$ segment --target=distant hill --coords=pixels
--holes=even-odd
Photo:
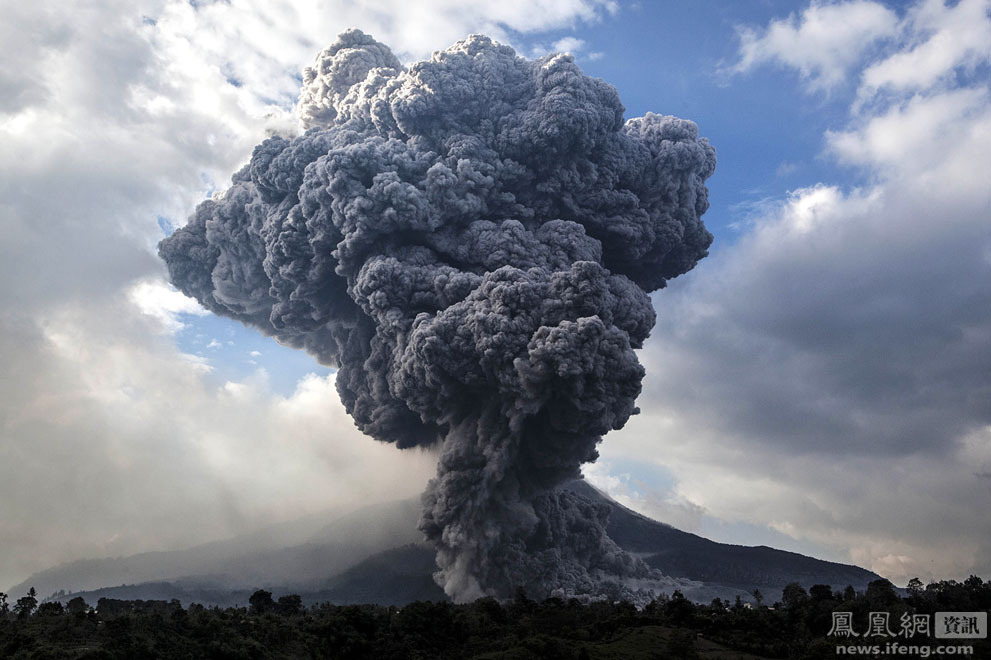
[[[143,553],[125,557],[80,560],[41,571],[8,591],[12,594],[23,594],[32,586],[43,597],[61,590],[68,592],[88,591],[112,586],[183,580],[187,584],[225,585],[228,589],[245,589],[261,586],[286,586],[311,588],[312,584],[337,574],[373,554],[387,548],[422,541],[416,526],[420,508],[418,501],[412,499],[367,506],[346,515],[331,511],[268,527],[253,533],[177,551]]]
[[[221,606],[244,605],[253,589],[265,588],[279,594],[298,593],[308,602],[403,604],[417,600],[438,600],[446,597],[431,578],[435,568],[432,551],[422,543],[416,527],[420,509],[416,498],[366,507],[344,516],[320,515],[247,535],[182,551],[148,553],[122,558],[78,561],[38,573],[9,591],[17,596],[33,585],[43,596],[61,590],[68,592],[60,601],[80,594],[93,605],[100,597],[127,599],[169,599]],[[752,547],[718,543],[645,517],[613,501],[580,479],[564,486],[607,504],[612,509],[607,532],[620,546],[671,577],[686,580],[685,594],[696,601],[742,596],[745,600],[758,587],[768,603],[780,598],[781,588],[792,581],[807,587],[827,583],[838,589],[851,584],[860,591],[880,576],[859,567],[830,562],[763,546]]]

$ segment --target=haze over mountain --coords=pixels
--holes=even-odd
[[[420,505],[414,498],[365,507],[345,515],[329,512],[266,528],[255,533],[179,551],[145,553],[128,557],[83,560],[44,570],[8,591],[16,596],[32,586],[42,595],[59,593],[60,601],[80,594],[93,605],[101,597],[135,599],[178,599],[185,605],[194,602],[218,606],[244,605],[255,588],[266,588],[278,594],[299,593],[306,602],[402,604],[416,600],[441,600],[447,598],[431,577],[436,568],[431,551],[416,528]],[[760,589],[768,603],[780,597],[782,587],[792,581],[807,587],[820,584],[861,589],[880,576],[859,567],[831,562],[763,546],[749,547],[715,542],[651,519],[622,506],[580,479],[564,486],[610,508],[608,535],[620,546],[677,581],[678,587],[691,598],[706,602],[715,597],[749,599],[753,589]]]

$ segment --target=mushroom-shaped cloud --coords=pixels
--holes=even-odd
[[[611,578],[643,577],[648,569],[619,550],[604,533],[601,513],[579,495],[554,491],[554,487],[578,475],[581,463],[594,460],[603,433],[622,427],[632,413],[644,371],[635,357],[655,322],[648,293],[695,266],[712,241],[700,219],[708,205],[705,181],[715,169],[715,152],[691,121],[651,114],[625,122],[616,89],[583,74],[570,55],[557,54],[530,61],[484,36],[473,36],[404,69],[387,47],[352,29],[307,68],[298,110],[307,132],[293,138],[273,137],[260,144],[225,193],[200,205],[188,224],[160,243],[160,252],[177,287],[218,314],[238,319],[337,368],[337,390],[358,427],[374,438],[404,447],[442,443],[437,475],[425,494],[421,528],[438,551],[438,581],[456,599],[508,594],[519,585],[539,594],[597,595]]]

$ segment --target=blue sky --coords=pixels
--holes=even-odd
[[[864,566],[893,579],[991,576],[991,528],[986,513],[991,477],[991,104],[988,91],[991,24],[987,0],[888,2],[629,2],[608,0],[297,2],[249,0],[231,3],[108,0],[74,8],[43,0],[0,9],[0,277],[10,284],[0,294],[0,356],[7,374],[0,386],[0,535],[0,589],[59,561],[188,546],[322,509],[417,494],[434,471],[434,457],[378,444],[358,434],[337,398],[331,370],[234,322],[209,315],[168,286],[155,244],[226,183],[266,134],[299,130],[293,110],[303,68],[344,29],[357,26],[390,46],[404,63],[421,59],[473,32],[488,33],[529,58],[558,48],[571,50],[585,72],[614,84],[631,118],[649,111],[692,119],[718,151],[705,222],[716,238],[707,260],[653,297],[659,321],[639,357],[647,369],[639,416],[606,437],[588,478],[631,507],[696,533],[735,543],[763,543]]]

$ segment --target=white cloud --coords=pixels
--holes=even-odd
[[[532,58],[538,58],[553,53],[567,53],[577,58],[581,55],[591,60],[599,59],[605,55],[600,52],[595,52],[584,54],[587,45],[585,41],[573,36],[566,36],[550,44],[549,46],[545,43],[538,43],[532,46],[526,54]]]
[[[699,532],[706,510],[676,490],[661,488],[633,479],[629,473],[617,472],[605,460],[594,463],[583,466],[582,473],[585,479],[594,486],[606,493],[617,502],[654,519],[671,525],[683,531]]]
[[[972,474],[991,466],[988,408],[991,346],[991,268],[982,255],[991,242],[987,196],[954,180],[954,172],[926,171],[846,194],[831,185],[794,192],[775,215],[764,218],[736,247],[715,256],[690,278],[656,297],[661,319],[644,354],[648,377],[640,406],[647,412],[630,425],[627,449],[611,438],[603,455],[647,456],[661,448],[659,459],[676,474],[682,494],[722,520],[774,524],[781,532],[835,548],[835,559],[860,562],[892,578],[966,576],[982,558],[979,542],[991,534],[982,509],[987,487]],[[895,566],[880,559],[894,551],[912,561]],[[937,182],[938,187],[919,186],[921,180]]]
[[[877,2],[861,0],[839,3],[813,2],[799,14],[792,13],[788,18],[773,20],[764,30],[744,26],[739,28],[740,43],[739,60],[730,70],[738,73],[748,71],[762,64],[772,63],[797,69],[811,90],[828,90],[842,83],[847,73],[877,41],[893,36],[897,31],[898,19],[894,12]]]
[[[158,320],[166,331],[174,333],[182,329],[184,325],[178,316],[182,314],[205,315],[209,313],[194,300],[184,295],[169,284],[161,280],[141,280],[131,286],[128,292],[129,297],[141,312]]]
[[[828,156],[861,169],[865,182],[852,190],[826,182],[791,192],[775,204],[761,202],[739,242],[716,253],[655,298],[659,321],[642,355],[647,371],[641,416],[603,446],[605,460],[652,455],[676,476],[678,494],[724,521],[769,525],[787,535],[831,549],[831,559],[856,562],[901,583],[912,577],[961,578],[988,567],[987,484],[979,475],[991,468],[991,262],[991,200],[986,189],[991,173],[991,101],[985,82],[958,75],[964,59],[953,55],[923,75],[905,74],[911,85],[889,85],[869,108],[854,100],[849,125],[824,135]],[[773,23],[762,35],[762,48],[784,43],[824,11],[851,12],[851,5],[813,5],[798,18]],[[876,62],[907,67],[914,61],[918,41],[904,38],[895,52],[877,56]],[[962,2],[950,10],[929,1],[909,9],[906,21],[973,9]],[[810,64],[805,69],[812,84],[824,85],[853,59],[831,73]],[[881,71],[869,60],[860,64],[867,71]]]
[[[264,372],[218,387],[205,377],[203,359],[179,353],[167,337],[154,332],[157,320],[130,311],[128,302],[73,305],[46,319],[42,333],[27,327],[5,327],[0,347],[8,357],[0,407],[4,419],[0,484],[7,505],[0,526],[5,551],[0,560],[0,580],[10,585],[32,572],[70,559],[186,546],[250,530],[259,525],[339,506],[344,508],[418,494],[433,471],[434,458],[423,452],[403,452],[365,437],[354,427],[336,393],[333,376],[304,378],[291,396],[282,397],[270,391]],[[102,319],[116,318],[109,327]]]
[[[991,121],[987,109],[991,96],[986,86],[959,88],[940,93],[915,95],[905,101],[897,103],[844,131],[828,132],[826,136],[828,148],[843,162],[876,169],[885,178],[921,177],[926,185],[942,185],[927,174],[952,180],[954,187],[965,186],[973,192],[986,188],[984,147],[991,132]]]
[[[953,6],[948,6],[941,0],[927,0],[916,5],[910,10],[903,26],[909,45],[888,57],[872,64],[863,71],[859,97],[864,102],[880,90],[887,88],[898,91],[912,91],[931,86],[942,79],[946,79],[958,68],[973,69],[982,63],[986,64],[991,56],[991,17],[987,0],[961,0]]]
[[[213,373],[214,369],[207,358],[200,355],[185,353],[180,353],[178,357],[187,363],[196,373],[205,374]]]
[[[561,39],[555,42],[552,47],[552,51],[576,54],[584,48],[585,44],[583,40],[570,36]]]

